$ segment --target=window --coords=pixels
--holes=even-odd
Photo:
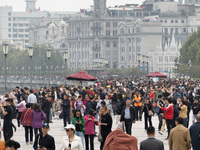
[[[113,30],[113,36],[117,35],[117,30]]]
[[[168,28],[165,28],[165,35],[169,34],[168,33]]]
[[[178,23],[178,20],[175,20],[175,23]]]
[[[129,51],[130,53],[132,49],[130,48],[132,47],[129,47]]]
[[[15,23],[14,22],[13,27],[17,27],[17,24]]]
[[[186,33],[186,28],[183,28],[183,32]]]
[[[159,72],[162,72],[163,71],[161,66],[160,68],[159,66]]]
[[[128,29],[128,33],[130,33],[130,29]]]
[[[19,24],[19,27],[23,27],[23,24]]]
[[[9,27],[8,31],[11,32],[11,29]]]
[[[131,61],[131,56],[129,56],[129,61]]]
[[[113,62],[113,68],[117,68],[117,62]]]
[[[11,23],[9,23],[8,26],[11,26]]]
[[[106,22],[106,27],[110,27],[110,22]]]
[[[17,32],[17,29],[13,29],[13,32]]]
[[[175,28],[175,35],[178,35],[178,28]]]
[[[167,23],[167,20],[165,20],[164,23]]]
[[[29,32],[29,29],[25,29],[25,32]]]
[[[110,41],[106,41],[106,47],[110,47]]]
[[[174,62],[175,57],[174,56],[170,56],[170,62]]]
[[[25,40],[25,43],[29,43],[29,40]]]
[[[8,18],[8,21],[11,21],[11,18]]]
[[[124,29],[122,29],[124,28],[120,29],[120,33],[123,34],[124,34]]]
[[[172,36],[173,32],[173,28],[170,28],[170,33]]]
[[[17,38],[17,34],[13,34],[14,39],[16,36]]]
[[[9,34],[9,37],[11,37],[11,34]]]
[[[11,16],[11,12],[8,12],[8,15]]]
[[[161,23],[163,23],[163,20],[160,20]]]
[[[171,20],[171,23],[174,23],[174,20]]]
[[[141,32],[139,27],[136,28],[136,33],[137,33]]]
[[[124,52],[124,47],[121,47],[121,52]]]
[[[19,29],[19,32],[23,32],[24,30],[23,29]]]
[[[25,37],[29,37],[29,35],[27,34],[25,34]]]
[[[106,30],[106,36],[110,36],[110,30]]]
[[[113,47],[117,47],[117,41],[114,41],[113,43]]]
[[[165,56],[165,62],[168,62],[168,56]]]
[[[128,42],[131,43],[131,38],[128,38]]]
[[[23,34],[21,34],[18,36],[22,38],[23,36]]]
[[[124,57],[122,55],[121,60],[122,61],[124,61]]]
[[[117,27],[117,22],[113,22],[113,27]]]
[[[132,33],[134,33],[134,29],[132,29]]]
[[[180,21],[183,23],[184,23],[184,20]]]
[[[162,56],[159,56],[159,62],[162,62],[163,61]]]

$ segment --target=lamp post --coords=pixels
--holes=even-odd
[[[51,49],[49,48],[47,48],[46,53],[47,53],[48,63],[48,86],[50,89],[50,63],[51,53]]]
[[[191,60],[189,60],[188,65],[189,65],[190,75],[190,80],[191,78],[191,70],[192,64]]]
[[[145,63],[146,59],[145,61],[146,57],[145,55],[142,55],[143,67],[143,72],[145,69]]]
[[[6,62],[7,60],[8,48],[9,44],[7,43],[3,43],[3,51],[5,58],[5,92],[7,92],[7,66]]]
[[[102,66],[105,67],[105,78],[107,78],[107,70],[108,60],[105,58],[100,58],[99,61]]]
[[[63,56],[65,64],[65,73],[64,78],[66,76],[67,70],[67,66],[68,52],[66,51],[62,54],[65,54]],[[66,84],[66,78],[65,80],[65,86]]]
[[[141,55],[139,52],[137,55],[138,65],[139,70],[140,68]]]
[[[32,62],[33,50],[33,46],[29,46],[28,49],[28,51],[30,59],[30,80],[31,90],[32,88]]]
[[[149,73],[149,56],[146,56],[146,61],[147,69],[147,73]]]

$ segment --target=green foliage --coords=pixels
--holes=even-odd
[[[7,71],[9,75],[20,75],[24,74],[25,75],[29,75],[30,67],[30,58],[28,54],[28,50],[21,51],[18,49],[9,48],[9,51],[7,57],[7,63],[8,71]],[[47,57],[46,52],[47,46],[43,45],[40,46],[35,44],[34,46],[33,53],[32,61],[33,75],[37,75],[41,74],[42,75],[46,75],[47,73],[48,60]],[[54,50],[52,47],[52,54],[50,59],[51,73],[54,75],[64,75],[64,63],[62,55],[59,50]],[[4,61],[5,61],[3,52],[2,51],[2,46],[0,49],[0,55],[2,59],[0,59],[0,70],[4,72],[4,70],[2,70],[4,67]]]
[[[185,75],[193,77],[200,77],[199,70],[200,72],[200,65],[199,67],[200,61],[200,30],[196,31],[198,32],[193,32],[190,36],[185,42],[181,48],[180,51],[180,53],[179,62],[177,58],[175,61],[175,72],[181,75]],[[191,66],[188,65],[190,59],[191,61]]]

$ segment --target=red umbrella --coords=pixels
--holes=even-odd
[[[98,79],[90,75],[83,71],[78,72],[80,73],[73,74],[69,76],[66,77],[66,79],[73,80],[80,80],[91,81],[95,81]]]
[[[166,79],[167,76],[158,72],[155,72],[150,74],[149,73],[148,77],[165,77]]]

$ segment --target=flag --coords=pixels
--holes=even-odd
[[[30,10],[30,13],[32,13],[32,10]]]
[[[123,10],[125,10],[125,7],[123,7]]]
[[[39,10],[40,12],[40,8],[39,6]]]
[[[44,16],[42,16],[42,19],[44,19]]]
[[[139,9],[143,9],[143,8],[140,4]]]
[[[80,9],[80,12],[82,12],[82,9]]]

